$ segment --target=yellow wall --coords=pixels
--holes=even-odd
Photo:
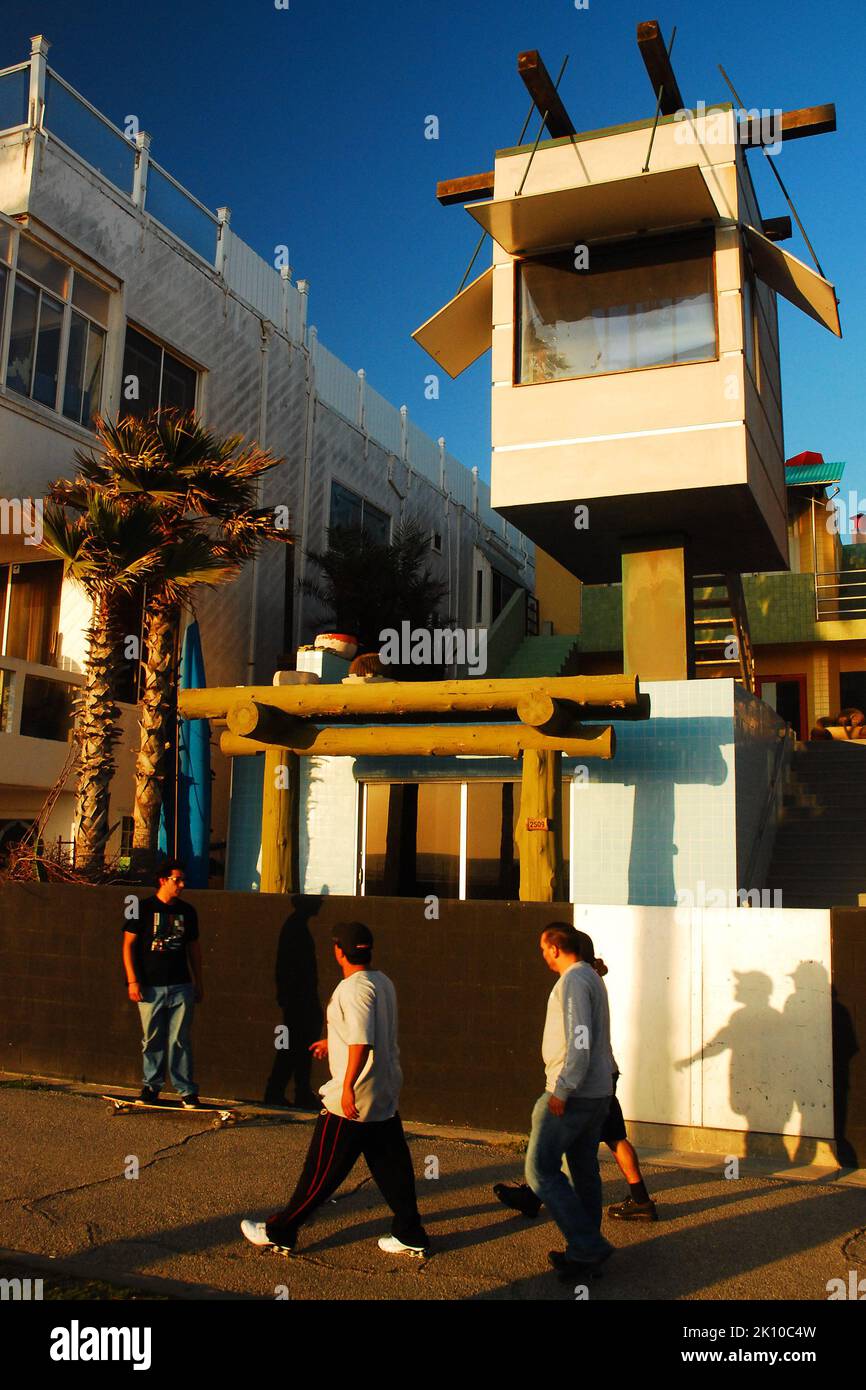
[[[536,548],[536,573],[535,590],[539,605],[539,623],[552,622],[554,635],[577,634],[581,628],[581,582],[544,551]]]

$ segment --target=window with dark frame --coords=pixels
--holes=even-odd
[[[156,410],[175,409],[184,414],[196,410],[198,372],[161,344],[127,323],[122,375],[121,414],[144,418]]]
[[[35,401],[90,429],[100,408],[109,302],[108,292],[70,264],[23,233],[19,234],[16,270],[12,271],[13,241],[11,228],[0,226],[0,336],[4,317],[4,304],[10,320],[9,347],[2,375],[9,390]]]
[[[340,527],[346,529],[355,529],[363,531],[376,544],[389,545],[391,537],[391,519],[390,515],[336,481],[332,481],[329,520],[329,529]]]
[[[676,238],[590,248],[588,269],[576,270],[572,251],[530,258],[518,263],[518,301],[519,323],[516,383],[531,384],[714,359],[717,355],[713,238],[710,232]]]

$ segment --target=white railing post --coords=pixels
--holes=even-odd
[[[224,277],[228,258],[228,239],[230,227],[231,210],[229,206],[217,207],[217,237],[215,253],[215,268],[218,274]]]
[[[357,426],[362,432],[366,432],[366,373],[364,368],[358,370],[357,374],[358,380],[356,421]]]
[[[439,455],[439,485],[441,491],[447,492],[446,479],[446,442],[444,437],[439,437],[438,441]]]
[[[47,54],[51,44],[43,35],[39,34],[31,37],[31,49],[28,108],[29,116],[29,125],[33,128],[41,128],[45,107],[45,91],[47,71]]]
[[[297,290],[300,297],[300,303],[299,340],[302,345],[306,345],[307,319],[308,315],[309,293],[309,282],[306,280],[300,280],[297,285]]]
[[[401,459],[404,463],[408,461],[408,406],[404,404],[400,408],[400,426],[401,448]]]
[[[478,465],[472,467],[471,471],[472,477],[472,513],[478,517]]]
[[[143,210],[145,205],[150,156],[151,135],[144,131],[138,131],[135,137],[136,151],[133,182],[132,200],[135,205]]]
[[[290,296],[292,288],[292,277],[293,271],[290,265],[280,267],[281,312],[282,330],[287,337],[291,337],[290,328]]]

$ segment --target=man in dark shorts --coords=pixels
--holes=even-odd
[[[140,1100],[156,1105],[166,1079],[166,1070],[185,1108],[199,1108],[198,1089],[194,1079],[190,1034],[194,1005],[203,999],[202,969],[197,913],[190,904],[179,900],[185,884],[184,865],[178,861],[167,861],[159,872],[157,893],[139,902],[137,918],[124,922],[123,955],[129,999],[138,1004],[143,1032],[143,1083]]]
[[[607,1215],[616,1220],[655,1222],[658,1218],[655,1204],[648,1194],[641,1172],[637,1153],[628,1139],[623,1113],[615,1093],[619,1072],[616,1060],[612,1057],[614,1093],[600,1139],[611,1151],[629,1187],[629,1196],[622,1202],[608,1206]],[[492,1189],[502,1204],[529,1217],[537,1217],[543,1204],[526,1183],[512,1184],[498,1183]],[[593,942],[586,933],[578,932],[583,944],[582,958],[594,967],[602,978],[609,972],[603,959],[595,957]]]

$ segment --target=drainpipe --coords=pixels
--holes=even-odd
[[[813,551],[813,567],[815,590],[815,605],[816,621],[819,617],[819,597],[818,562],[816,532],[815,509],[815,498],[813,493],[810,499],[811,527],[811,531]]]
[[[315,419],[315,347],[317,336],[315,327],[311,327],[308,336],[307,329],[309,282],[301,279],[297,285],[301,300],[300,344],[304,353],[306,377],[306,413],[304,437],[303,487],[300,534],[298,538],[298,565],[296,577],[294,628],[296,643],[300,642],[302,633],[301,624],[303,597],[300,590],[300,584],[306,574],[306,549],[309,543],[309,523],[312,457]]]
[[[265,447],[267,423],[268,354],[272,329],[272,325],[264,320],[260,320],[261,334],[260,391],[257,434],[257,441],[261,447]],[[258,556],[252,558],[252,587],[250,625],[247,658],[247,685],[255,684],[255,665],[258,622],[258,601],[260,581],[260,567],[258,563]],[[261,507],[262,480],[260,476],[256,481],[256,494],[255,505],[256,509]]]

